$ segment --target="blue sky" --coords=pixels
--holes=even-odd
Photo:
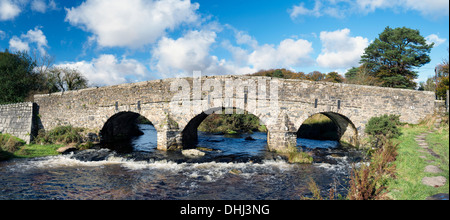
[[[434,67],[448,57],[449,37],[449,2],[445,0],[297,0],[280,1],[270,0],[96,0],[73,1],[52,0],[0,0],[0,50],[25,50],[31,53],[48,54],[54,57],[56,66],[75,68],[84,74],[93,85],[111,85],[123,83],[191,75],[193,71],[201,71],[205,75],[253,73],[261,69],[284,68],[307,73],[317,70],[323,72],[337,71],[342,74],[353,66],[357,66],[364,49],[388,26],[418,29],[427,40],[436,44],[431,53],[431,63],[417,70],[420,74],[419,81],[423,81],[434,74]]]

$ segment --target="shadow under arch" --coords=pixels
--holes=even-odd
[[[139,123],[138,118],[143,117],[148,121],[150,121],[140,114],[135,112],[128,112],[120,112],[110,117],[106,122],[103,127],[100,131],[100,141],[102,145],[108,148],[119,151],[131,151],[130,146],[124,143],[130,142],[134,137],[140,136],[144,134],[140,129],[138,125]]]
[[[182,138],[182,142],[183,148],[191,148],[196,146],[198,142],[198,128],[203,121],[209,116],[212,114],[224,114],[233,110],[233,113],[240,111],[244,113],[245,114],[250,114],[255,116],[260,120],[260,124],[265,122],[257,115],[253,114],[250,112],[246,112],[242,111],[238,108],[232,107],[234,108],[230,108],[218,107],[216,108],[212,108],[206,111],[204,111],[197,115],[192,118],[187,124],[184,128],[181,133]]]
[[[327,126],[326,130],[334,130],[332,131],[336,133],[332,135],[327,135],[328,140],[334,140],[338,141],[345,142],[354,146],[358,146],[359,144],[359,139],[358,132],[355,125],[353,123],[349,118],[344,115],[334,112],[320,112],[310,116],[309,118],[314,117],[312,116],[320,114],[329,118],[333,123],[333,125],[329,126]],[[299,135],[300,131],[304,125],[303,125],[298,129],[298,133]]]

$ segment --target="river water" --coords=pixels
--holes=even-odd
[[[346,195],[350,170],[353,164],[361,161],[361,153],[351,149],[344,149],[336,142],[299,139],[298,143],[304,150],[314,152],[314,163],[310,165],[290,164],[283,158],[266,150],[266,133],[260,133],[230,137],[204,133],[200,133],[198,146],[210,149],[203,158],[189,158],[178,152],[161,152],[156,149],[156,132],[152,126],[140,125],[144,135],[133,140],[133,153],[119,153],[106,149],[95,149],[64,155],[30,159],[16,159],[0,163],[0,200],[19,199],[59,199],[96,199],[195,200],[296,200],[312,196],[307,186],[310,179],[316,181],[325,197],[333,186],[342,196]],[[244,140],[250,135],[254,140]]]

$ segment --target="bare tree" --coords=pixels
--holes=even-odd
[[[67,90],[71,91],[72,90],[77,90],[81,89],[88,88],[88,81],[78,70],[66,68],[66,69],[63,70],[64,74],[64,81],[67,87]]]
[[[62,92],[81,89],[88,88],[88,81],[79,71],[75,69],[55,67],[48,71],[47,76],[47,80],[48,84],[49,92],[55,92],[62,91]]]

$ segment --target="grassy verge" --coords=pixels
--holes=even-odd
[[[38,157],[51,156],[58,155],[57,149],[65,145],[47,144],[46,145],[34,144],[26,145],[24,141],[16,137],[12,136],[8,134],[0,134],[0,161],[2,161],[14,158],[25,158]]]
[[[16,158],[31,158],[38,157],[53,156],[61,154],[57,152],[58,148],[65,146],[63,145],[41,145],[33,144],[31,145],[26,145],[22,147],[21,148],[21,149],[15,152],[14,152],[13,156]]]
[[[16,151],[12,152],[0,150],[0,161],[3,161],[8,160],[14,158],[31,158],[38,157],[53,156],[61,154],[57,152],[57,149],[64,146],[65,145],[42,145],[32,144],[30,145],[24,145],[19,147]]]
[[[33,144],[26,145],[24,141],[8,134],[0,134],[0,161],[7,160],[13,158],[27,158],[60,155],[57,151],[60,147],[64,147],[68,144],[76,144],[77,149],[87,149],[92,146],[92,142],[83,143],[82,133],[85,130],[80,128],[75,128],[71,126],[61,126],[47,132],[41,131],[35,139]]]
[[[440,193],[449,193],[449,187],[448,180],[446,185],[442,187],[436,188],[424,185],[421,181],[424,177],[429,176],[427,177],[442,175],[448,179],[449,175],[448,162],[449,141],[448,140],[449,134],[448,127],[435,132],[427,136],[427,142],[431,149],[441,156],[440,160],[426,153],[420,153],[422,149],[415,140],[416,136],[429,131],[429,127],[423,125],[415,126],[408,125],[401,128],[402,135],[395,140],[399,143],[397,159],[395,163],[396,167],[396,178],[388,181],[387,186],[390,192],[389,195],[392,199],[399,200],[423,200],[430,196]],[[425,173],[424,170],[427,165],[431,164],[426,161],[433,161],[431,165],[435,165],[441,168],[444,172],[437,174],[433,174]],[[426,156],[426,158],[421,158],[421,156]]]

